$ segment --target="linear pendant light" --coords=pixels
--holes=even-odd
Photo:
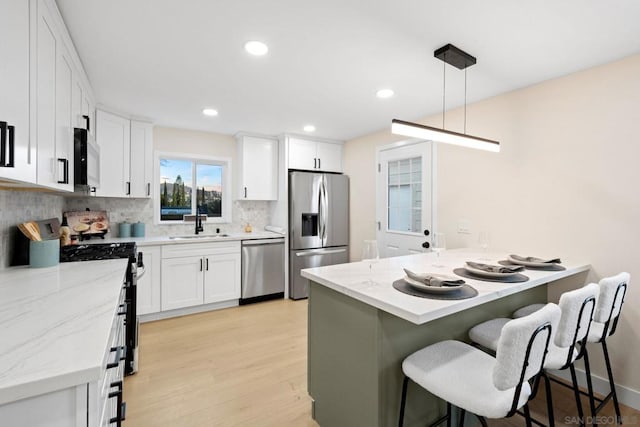
[[[487,139],[466,134],[449,131],[444,129],[444,101],[443,104],[443,128],[441,129],[412,122],[395,119],[392,120],[391,132],[394,134],[418,138],[427,140],[494,152],[500,152],[500,145],[498,141]],[[444,62],[462,70],[476,63],[476,58],[450,44],[448,44],[434,51],[434,56]],[[466,70],[465,72],[465,131],[466,133]]]

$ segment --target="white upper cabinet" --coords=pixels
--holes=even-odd
[[[333,172],[342,172],[342,144],[338,142],[335,143],[331,142],[315,141],[289,137],[288,140],[288,169],[294,169]]]
[[[3,0],[0,16],[0,40],[2,40],[2,55],[0,71],[0,177],[31,183],[36,183],[36,160],[35,145],[30,143],[29,105],[29,77],[30,27],[29,2],[25,0]]]
[[[238,200],[277,200],[278,196],[278,140],[273,138],[255,136],[239,134],[237,137],[239,165],[238,170]]]
[[[51,3],[38,0],[36,14],[36,43],[34,56],[36,65],[35,97],[32,118],[36,125],[36,132],[32,140],[37,142],[37,184],[48,187],[73,192],[73,144],[72,109],[72,81],[74,73],[72,59],[65,46],[59,20],[55,17],[56,9],[51,9]]]
[[[97,137],[96,141],[100,148],[100,168],[101,174],[100,187],[96,192],[96,196],[111,197],[128,197],[131,192],[130,169],[130,120],[98,109],[96,127]]]
[[[131,136],[130,171],[130,177],[131,185],[130,197],[141,198],[147,198],[151,197],[151,186],[153,175],[153,125],[150,123],[135,121],[132,120],[130,127]]]
[[[93,113],[91,89],[72,42],[54,0],[32,0],[28,2],[30,11],[30,45],[26,51],[29,58],[30,93],[25,96],[30,108],[29,118],[30,138],[31,150],[31,162],[36,164],[37,175],[35,181],[38,185],[65,191],[74,191],[74,127],[86,128],[88,124],[83,115],[91,117]]]

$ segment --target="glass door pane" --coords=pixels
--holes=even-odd
[[[422,157],[418,156],[413,158],[390,161],[387,163],[388,169],[387,196],[388,230],[393,231],[417,233],[421,233],[422,225],[421,221],[422,215]]]

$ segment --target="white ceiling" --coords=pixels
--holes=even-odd
[[[305,124],[315,124],[317,137],[348,139],[389,127],[392,118],[411,120],[442,111],[443,63],[433,57],[433,51],[449,42],[479,58],[476,65],[468,69],[468,102],[472,102],[640,52],[640,0],[539,0],[532,2],[508,0],[314,0],[57,0],[58,4],[95,91],[98,102],[133,115],[149,117],[161,125],[231,134],[242,130],[267,134],[301,133]],[[464,73],[447,65],[447,109],[464,104]],[[245,41],[262,40],[271,48],[266,57],[252,57],[242,49]],[[375,92],[381,88],[392,88],[396,96],[385,100],[376,99]],[[218,109],[219,117],[207,118],[200,113],[205,106]]]

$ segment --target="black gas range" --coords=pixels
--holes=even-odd
[[[60,262],[89,261],[111,259],[129,259],[124,285],[125,289],[125,305],[126,309],[125,322],[125,337],[127,349],[126,353],[125,374],[130,375],[138,371],[138,336],[137,299],[137,281],[144,273],[144,266],[142,254],[137,252],[136,242],[124,242],[122,243],[93,243],[65,246],[60,249]]]

